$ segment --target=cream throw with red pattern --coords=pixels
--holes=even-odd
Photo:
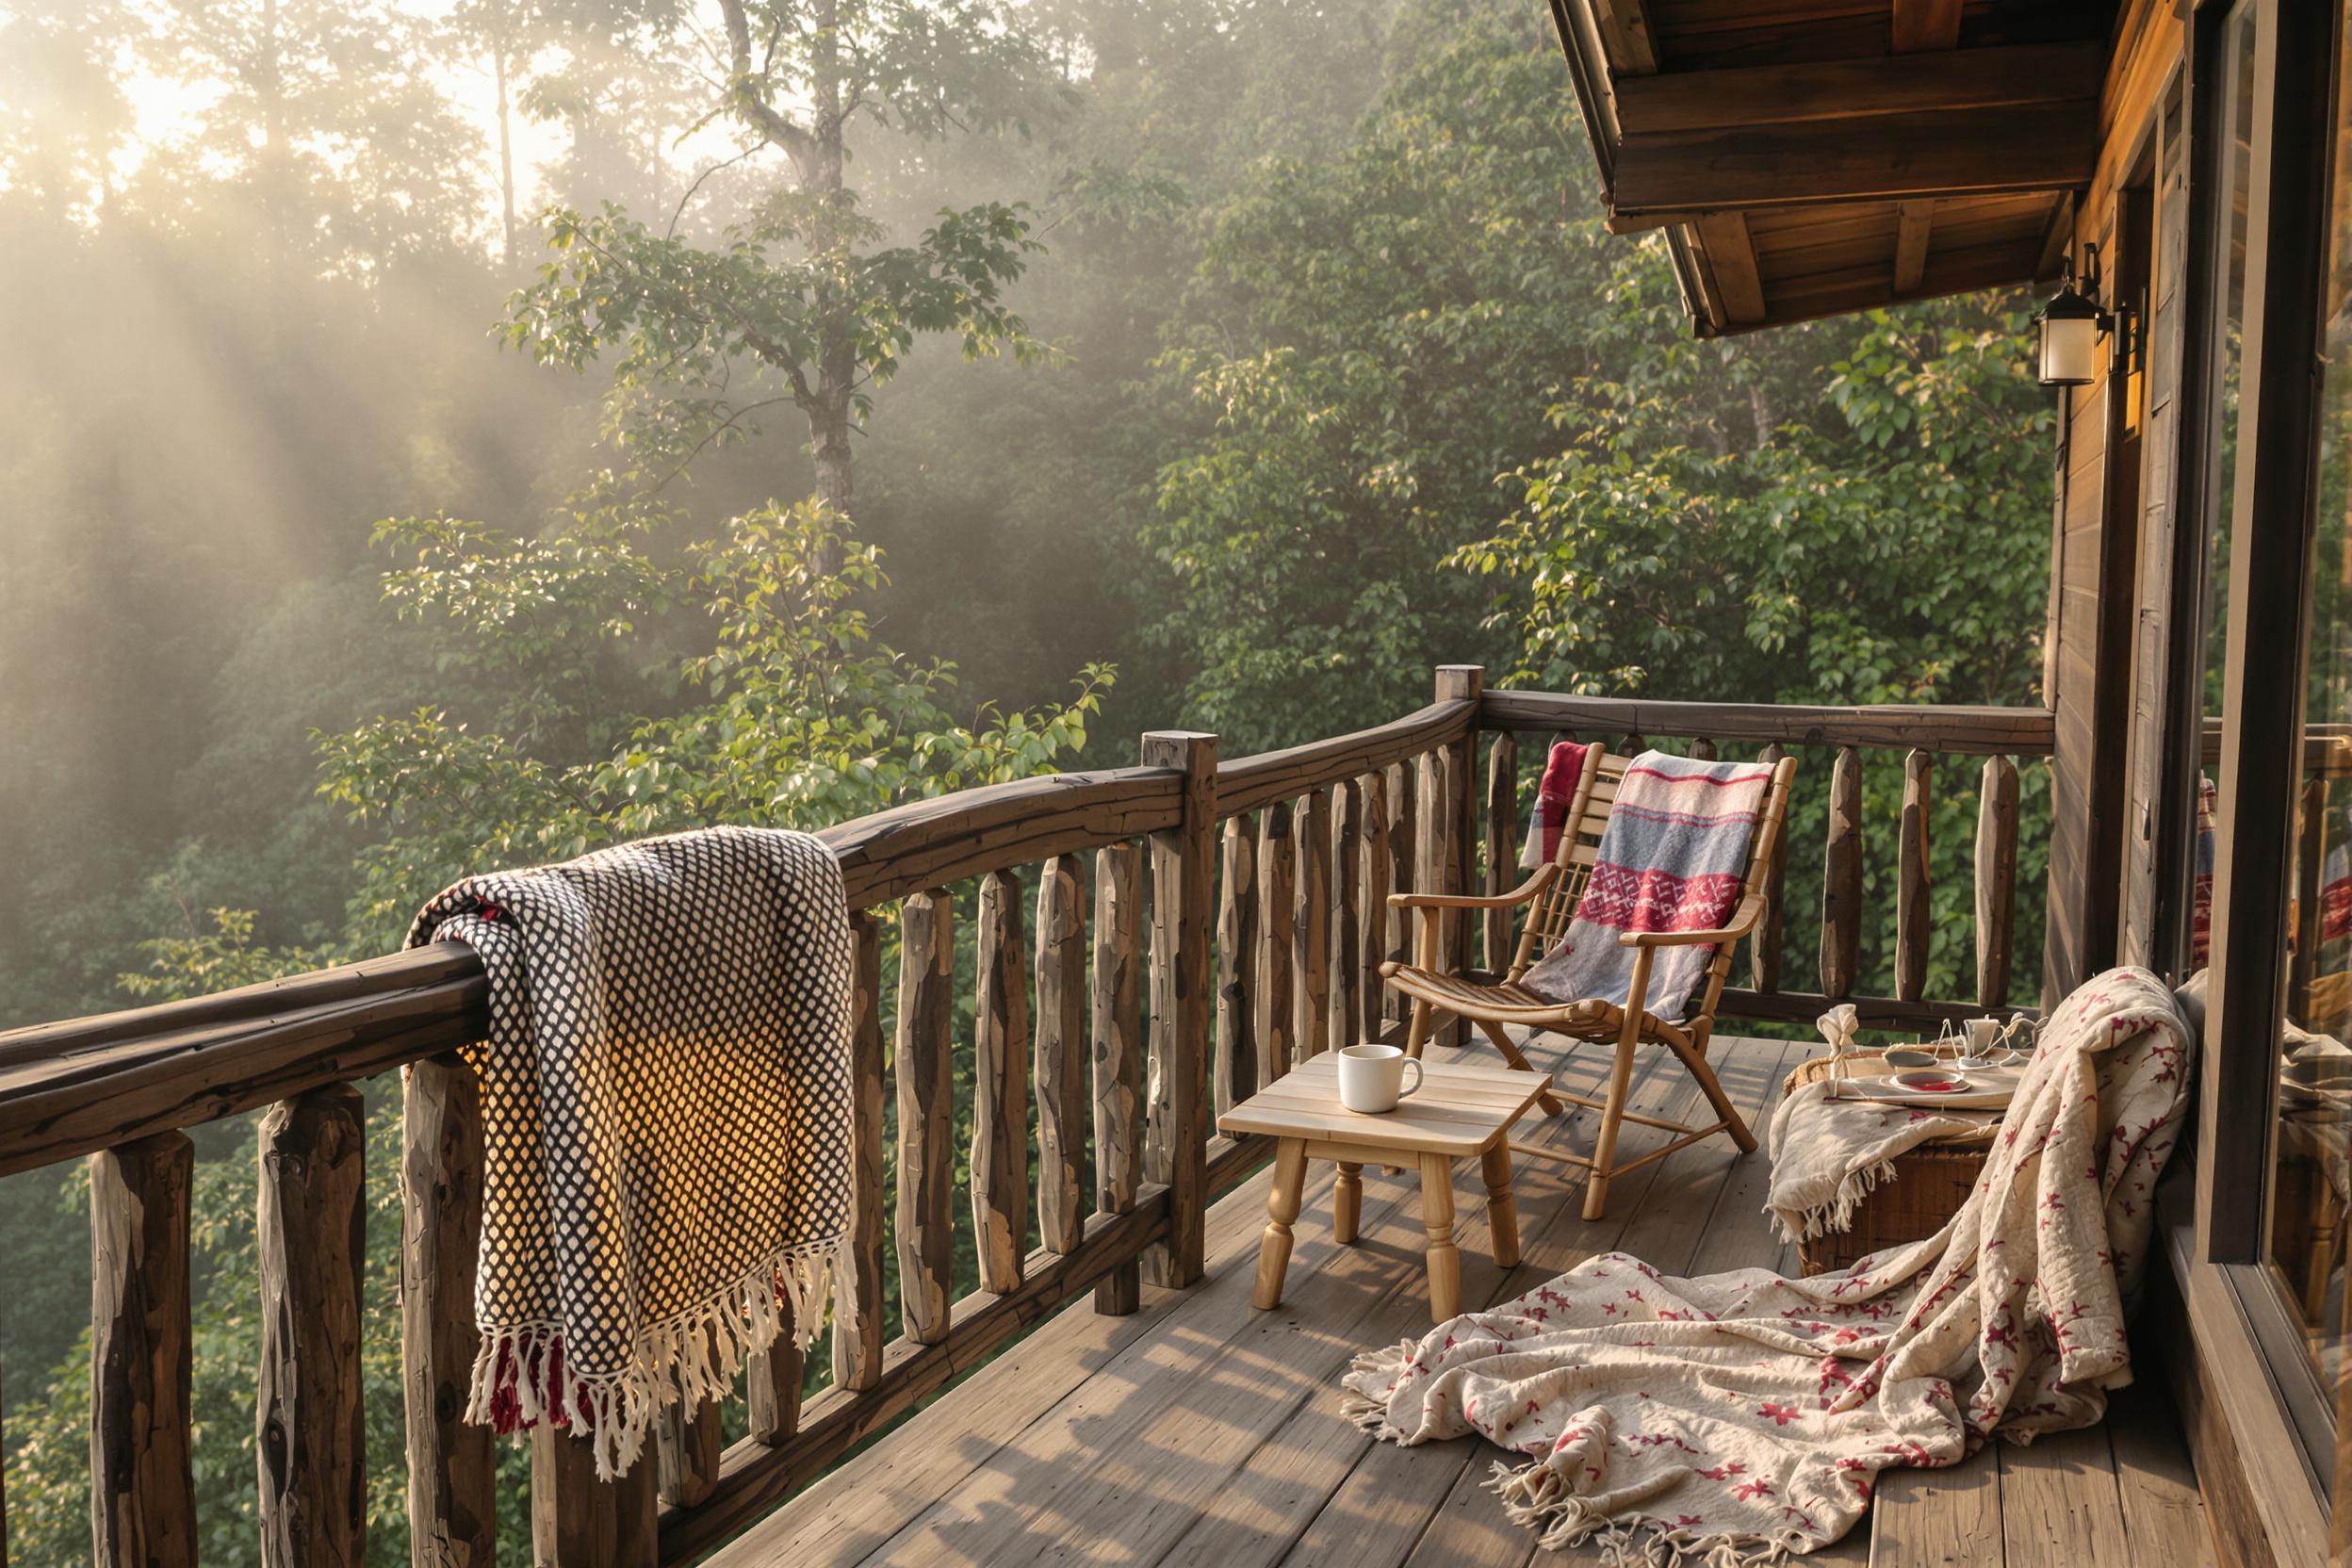
[[[1974,1194],[1938,1236],[1868,1257],[1848,1272],[1792,1281],[1757,1269],[1675,1280],[1625,1254],[1603,1254],[1494,1311],[1460,1315],[1421,1339],[1360,1356],[1344,1380],[1350,1414],[1384,1439],[1408,1445],[1481,1432],[1526,1462],[1496,1466],[1495,1485],[1514,1518],[1542,1529],[1547,1546],[1596,1541],[1620,1563],[1699,1562],[1722,1568],[1810,1551],[1842,1537],[1863,1512],[1879,1470],[1952,1465],[1996,1430],[2014,1441],[2100,1420],[2107,1390],[2131,1380],[2125,1319],[2150,1235],[2152,1185],[2178,1135],[2190,1068],[2191,1037],[2168,989],[2143,970],[2116,970],[2094,979],[2054,1010]]]

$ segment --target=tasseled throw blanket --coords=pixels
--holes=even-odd
[[[1554,950],[1527,971],[1522,983],[1540,995],[1563,1001],[1598,1000],[1623,1006],[1627,1000],[1637,954],[1618,940],[1624,933],[1708,930],[1723,925],[1736,910],[1760,807],[1773,770],[1769,765],[1699,761],[1645,751],[1628,766],[1605,827],[1592,873],[1567,931]],[[1711,944],[1657,948],[1644,1002],[1645,1010],[1669,1021],[1679,1019],[1714,958]]]
[[[786,831],[718,827],[608,849],[563,865],[467,878],[436,896],[417,916],[407,941],[463,940],[481,954],[490,985],[490,1035],[478,1054],[485,1131],[484,1211],[475,1299],[482,1338],[467,1418],[512,1430],[547,1418],[591,1434],[598,1475],[609,1478],[634,1463],[659,1406],[724,1396],[745,1358],[790,1330],[804,1347],[821,1320],[833,1262],[846,1233],[852,1165],[848,1039],[853,956],[839,864],[820,840]]]
[[[1772,1166],[1765,1209],[1779,1234],[1792,1242],[1850,1230],[1856,1209],[1882,1181],[1895,1179],[1894,1157],[1931,1139],[1960,1135],[1981,1135],[2001,1113],[1873,1103],[1852,1096],[1832,1101],[1830,1081],[1819,1080],[1799,1086],[1780,1102],[1770,1123],[1765,1148]],[[1844,1015],[1846,1039],[1851,1040],[1851,1004],[1822,1018],[1824,1035],[1836,1033],[1838,1015]]]
[[[1574,742],[1562,741],[1551,745],[1529,820],[1520,860],[1521,869],[1533,871],[1554,860],[1582,771],[1587,748]]]
[[[1547,1546],[1598,1541],[1619,1563],[1700,1562],[1720,1568],[1811,1551],[1844,1535],[1864,1511],[1879,1470],[1953,1465],[1997,1431],[2014,1441],[2100,1420],[2108,1389],[2130,1381],[2126,1314],[2151,1231],[2151,1187],[2177,1136],[2190,1067],[2190,1039],[2169,991],[2143,970],[2115,970],[2089,983],[2055,1009],[1972,1197],[1939,1235],[1867,1258],[1847,1272],[1794,1281],[1756,1269],[1678,1280],[1623,1254],[1601,1255],[1496,1310],[1456,1317],[1419,1340],[1360,1356],[1344,1380],[1349,1413],[1384,1439],[1409,1445],[1480,1432],[1524,1462],[1496,1468],[1495,1485],[1513,1518],[1542,1529]]]

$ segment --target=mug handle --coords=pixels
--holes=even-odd
[[[1411,1083],[1409,1086],[1401,1086],[1398,1093],[1400,1099],[1410,1096],[1417,1092],[1422,1085],[1423,1075],[1422,1062],[1417,1058],[1407,1058],[1405,1066],[1411,1072]]]

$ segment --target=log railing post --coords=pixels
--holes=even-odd
[[[1901,820],[1894,988],[1899,1001],[1917,1002],[1925,995],[1930,947],[1930,858],[1929,830],[1934,759],[1924,750],[1913,749],[1906,757]]]
[[[1432,890],[1460,895],[1474,890],[1478,842],[1478,794],[1475,780],[1478,731],[1474,706],[1473,716],[1458,739],[1447,743],[1439,749],[1448,817],[1443,842],[1443,885]],[[1483,691],[1483,668],[1476,665],[1440,665],[1435,672],[1434,700],[1477,703]],[[1441,916],[1442,952],[1449,972],[1466,968],[1469,922],[1464,911],[1447,910]],[[1459,1048],[1466,1037],[1466,1023],[1458,1014],[1444,1013],[1432,1037],[1436,1044]]]
[[[440,1568],[488,1568],[495,1536],[492,1429],[465,1419],[478,1343],[473,1296],[482,1213],[482,1127],[479,1085],[472,1066],[451,1054],[412,1064],[402,1077],[402,1161],[401,1341],[412,1560]]]
[[[1147,1165],[1151,1177],[1168,1187],[1168,1240],[1151,1249],[1143,1261],[1146,1280],[1164,1286],[1185,1287],[1200,1279],[1205,1269],[1206,1142],[1211,1123],[1208,1063],[1214,983],[1211,960],[1217,747],[1215,735],[1180,731],[1149,732],[1142,738],[1142,765],[1176,769],[1183,775],[1180,824],[1151,837],[1152,895],[1151,1075]]]
[[[1330,1019],[1327,1028],[1328,1044],[1334,1049],[1358,1043],[1363,975],[1358,908],[1363,894],[1361,855],[1364,801],[1358,780],[1348,777],[1333,786],[1332,806],[1331,897],[1330,910]]]
[[[1316,788],[1298,799],[1294,808],[1294,839],[1298,853],[1298,879],[1293,935],[1294,1063],[1302,1063],[1319,1054],[1330,1046],[1331,993],[1331,943],[1332,842],[1329,790]]]
[[[1421,766],[1419,760],[1407,760],[1392,764],[1387,771],[1387,792],[1389,809],[1390,892],[1419,890],[1420,848],[1416,805]],[[1383,911],[1385,933],[1383,951],[1385,959],[1403,961],[1413,958],[1416,939],[1412,911],[1392,908]],[[1400,1022],[1409,1016],[1410,1004],[1401,993],[1383,988],[1382,1016],[1388,1021]]]
[[[1380,1037],[1385,1013],[1385,985],[1379,971],[1387,955],[1388,907],[1392,867],[1385,774],[1375,772],[1364,775],[1360,781],[1363,796],[1363,881],[1357,911],[1362,972],[1358,1038],[1369,1040]]]
[[[1974,870],[1977,1004],[1987,1009],[2005,1005],[2010,988],[2018,824],[2018,774],[2013,760],[1999,754],[1986,759],[1982,773]]]
[[[954,1082],[951,1041],[954,977],[953,901],[950,892],[939,889],[910,895],[902,904],[902,945],[894,1067],[898,1124],[896,1232],[905,1336],[918,1345],[939,1344],[949,1331],[950,1282],[954,1249],[952,1128]]]
[[[745,1390],[749,1433],[754,1440],[767,1446],[780,1446],[799,1431],[806,1351],[799,1346],[797,1322],[789,1300],[778,1303],[780,1322],[777,1337],[768,1349],[755,1353],[746,1361]],[[708,1474],[714,1478],[721,1451],[714,1444],[710,1453]],[[703,1407],[715,1417],[719,1407],[710,1403]]]
[[[1082,1202],[1087,1119],[1086,939],[1082,865],[1076,855],[1064,855],[1047,862],[1040,878],[1036,908],[1036,1011],[1034,1072],[1037,1103],[1038,1164],[1037,1207],[1041,1244],[1053,1253],[1068,1254],[1082,1241],[1086,1216]]]
[[[92,1310],[90,1496],[93,1562],[104,1568],[192,1568],[197,1560],[195,1501],[191,1468],[189,1225],[194,1147],[185,1133],[161,1133],[90,1156]]]
[[[1518,856],[1516,806],[1518,783],[1518,750],[1515,735],[1508,730],[1496,731],[1490,749],[1486,798],[1484,892],[1489,896],[1500,895],[1513,886]],[[1514,937],[1511,910],[1495,909],[1483,912],[1483,956],[1486,969],[1499,977],[1509,967]]]
[[[1220,1114],[1256,1092],[1260,1082],[1257,1003],[1259,916],[1256,824],[1249,813],[1227,820],[1223,828],[1217,942],[1217,990],[1214,1064],[1216,1104]]]
[[[1279,801],[1265,808],[1259,855],[1260,937],[1256,991],[1262,1078],[1267,1084],[1286,1073],[1297,1063],[1295,942],[1298,866],[1292,806]]]
[[[707,1398],[689,1407],[683,1399],[660,1409],[654,1423],[659,1500],[673,1508],[693,1508],[709,1499],[715,1487],[723,1445],[720,1402]]]
[[[1779,990],[1783,942],[1783,923],[1788,829],[1785,821],[1766,870],[1766,909],[1749,946],[1754,988],[1759,994],[1770,995]],[[1758,754],[1758,761],[1768,766],[1777,764],[1787,755],[1778,743],[1767,743]]]
[[[363,1097],[349,1084],[314,1089],[273,1106],[262,1119],[258,1135],[259,1190],[256,1214],[262,1336],[256,1411],[261,1558],[264,1568],[359,1568],[365,1559],[365,1426],[362,1400],[360,1293],[365,1256]]]
[[[1824,996],[1834,1000],[1852,995],[1858,969],[1862,866],[1861,825],[1862,806],[1860,766],[1854,747],[1845,745],[1838,750],[1832,777],[1824,863],[1824,883],[1820,956],[1821,974]]]
[[[849,913],[854,947],[851,1052],[853,1175],[849,1234],[835,1282],[833,1375],[835,1385],[853,1392],[872,1388],[880,1379],[886,1337],[884,1326],[885,1170],[885,1059],[880,1013],[881,971],[879,921],[871,908]]]
[[[997,871],[983,879],[979,898],[978,992],[975,1010],[974,1112],[971,1149],[972,1198],[981,1289],[1002,1295],[1020,1287],[1028,1242],[1028,1067],[1031,1046],[1021,880],[1010,871]]]
[[[1135,844],[1120,843],[1098,850],[1095,874],[1091,1028],[1098,1211],[1110,1216],[1131,1213],[1136,1201],[1142,1166],[1145,1079],[1142,1017],[1141,858]],[[1133,1259],[1114,1268],[1096,1288],[1097,1312],[1119,1315],[1135,1311],[1140,1303],[1139,1264]]]
[[[531,1514],[534,1568],[655,1568],[659,1560],[658,1466],[649,1453],[610,1483],[596,1477],[593,1441],[569,1428],[544,1421],[532,1429]]]

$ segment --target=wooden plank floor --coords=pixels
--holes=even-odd
[[[1398,1568],[1465,1564],[1523,1568],[1600,1560],[1596,1552],[1542,1553],[1483,1486],[1500,1451],[1473,1439],[1407,1449],[1376,1443],[1338,1414],[1335,1380],[1353,1352],[1428,1327],[1414,1174],[1365,1169],[1360,1242],[1342,1249],[1330,1240],[1331,1167],[1312,1168],[1282,1307],[1262,1315],[1249,1301],[1267,1179],[1262,1173],[1216,1206],[1209,1217],[1209,1280],[1189,1292],[1147,1291],[1143,1310],[1126,1318],[1098,1317],[1084,1299],[744,1533],[710,1560],[727,1568],[804,1565],[1075,1562],[1247,1568],[1281,1563]],[[1809,1561],[1853,1565],[1999,1564],[2014,1568],[2131,1561],[2197,1568],[2214,1560],[2174,1414],[2154,1387],[2126,1391],[2108,1425],[2019,1448],[1997,1446],[1952,1472],[1888,1471],[1871,1519]],[[1580,1171],[1522,1157],[1517,1174],[1524,1263],[1507,1273],[1493,1265],[1475,1161],[1456,1171],[1464,1306],[1506,1300],[1596,1252],[1624,1249],[1672,1273],[1796,1263],[1761,1217],[1766,1162],[1717,1138],[1676,1152],[1617,1183],[1604,1221],[1582,1220]],[[1727,1089],[1756,1124],[1804,1046],[1723,1037],[1711,1053]],[[1680,1120],[1698,1114],[1700,1094],[1666,1052],[1648,1052],[1634,1083],[1633,1109]],[[1595,1091],[1606,1062],[1596,1047],[1538,1052],[1567,1087]],[[1522,1123],[1530,1141],[1590,1149],[1592,1115]],[[1666,1135],[1627,1123],[1620,1152],[1653,1147]]]

